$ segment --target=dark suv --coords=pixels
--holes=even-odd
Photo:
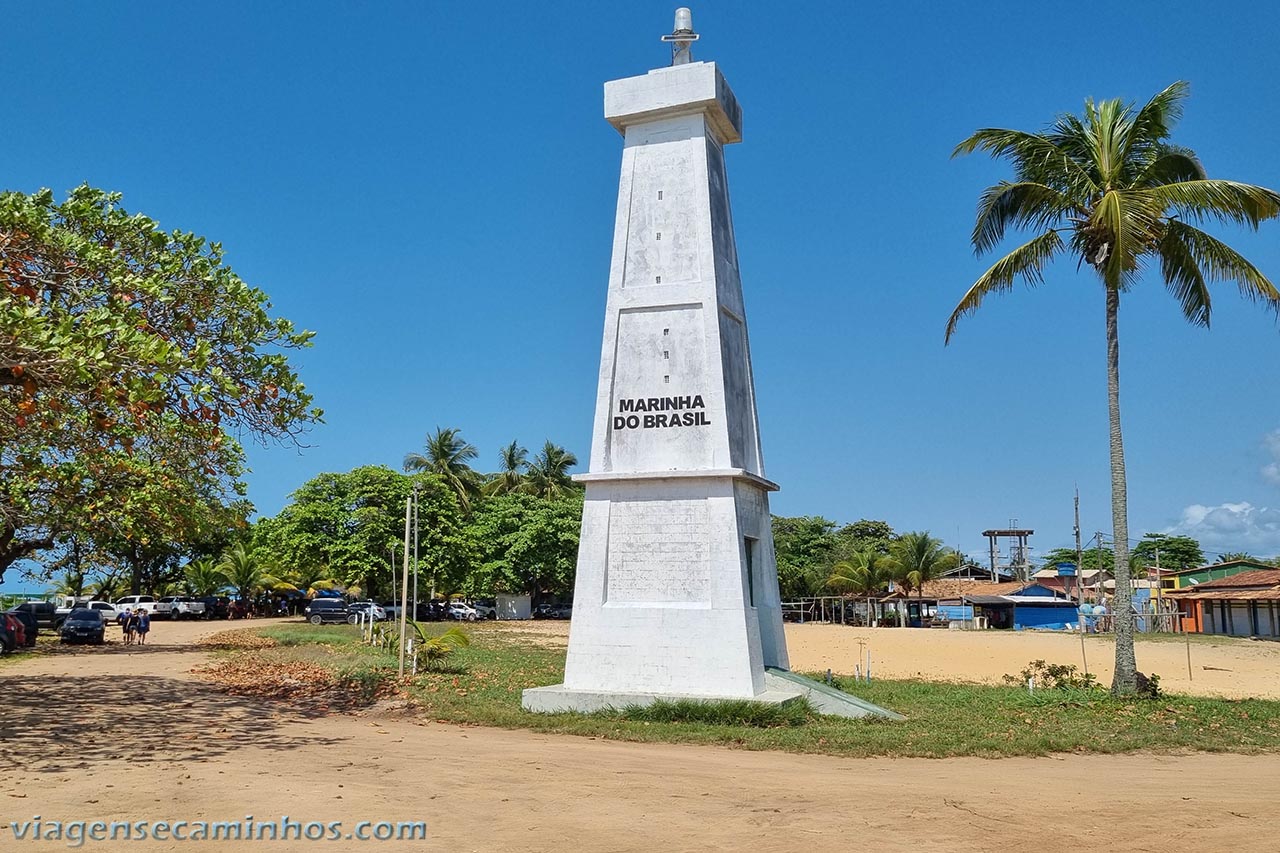
[[[229,619],[231,614],[231,602],[228,596],[208,596],[197,599],[205,604],[205,608],[204,615],[206,619]]]
[[[62,619],[57,613],[56,607],[53,603],[40,601],[28,601],[19,605],[12,609],[19,612],[28,612],[34,617],[39,628],[55,629],[60,626]]]
[[[326,597],[313,599],[307,606],[306,615],[309,622],[316,625],[346,623],[348,619],[347,604],[343,599]]]

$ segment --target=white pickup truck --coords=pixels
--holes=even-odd
[[[194,619],[205,618],[205,606],[204,602],[189,596],[166,596],[157,600],[153,614],[155,618],[182,619]]]

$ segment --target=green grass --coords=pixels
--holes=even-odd
[[[594,715],[527,713],[519,705],[523,688],[561,682],[565,650],[537,645],[537,640],[505,626],[467,627],[473,643],[448,659],[451,671],[420,674],[410,691],[424,717],[435,720],[632,741],[694,743],[850,756],[997,757],[1071,752],[1182,751],[1262,752],[1280,749],[1280,702],[1173,696],[1154,701],[1117,701],[1102,693],[1037,691],[1033,696],[1020,687],[885,680],[868,685],[837,681],[838,686],[864,699],[906,715],[906,722],[873,719],[852,720],[804,715],[804,720],[775,719],[761,726],[745,724],[744,708],[720,717],[674,703],[655,709],[630,709]],[[266,629],[263,633],[290,644],[265,652],[325,663],[351,677],[361,669],[379,671],[381,677],[394,676],[394,659],[386,653],[359,644],[355,629],[302,626]]]

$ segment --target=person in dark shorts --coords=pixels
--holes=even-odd
[[[121,623],[124,645],[131,645],[134,640],[136,625],[136,617],[132,609],[126,609]]]
[[[145,644],[147,635],[150,629],[150,615],[146,610],[141,610],[137,616],[137,624],[136,628],[138,636],[138,640],[139,644]]]

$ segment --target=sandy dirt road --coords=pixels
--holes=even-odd
[[[859,628],[838,625],[786,623],[785,628],[792,669],[805,672],[822,672],[829,668],[836,674],[852,674],[854,665],[871,652],[873,672],[882,678],[914,678],[1000,684],[1005,674],[1018,672],[1034,659],[1083,666],[1080,636],[1060,633],[999,631],[962,632],[931,629]],[[1137,640],[1137,657],[1140,671],[1159,674],[1162,687],[1170,692],[1237,698],[1264,698],[1280,700],[1280,643],[1242,639],[1196,637],[1191,644],[1192,672],[1188,677],[1186,644],[1173,640]],[[1105,637],[1088,637],[1083,645],[1089,669],[1108,685],[1113,675],[1114,643]],[[567,645],[569,622],[550,621],[525,623],[519,630],[528,634],[531,641],[552,645]]]
[[[1039,759],[859,760],[672,745],[641,745],[437,724],[369,715],[313,716],[289,707],[226,695],[188,674],[205,656],[192,641],[224,625],[159,623],[145,651],[112,646],[37,657],[0,668],[2,695],[34,697],[35,701],[6,707],[0,726],[8,768],[0,777],[0,851],[69,849],[67,842],[18,842],[8,824],[28,820],[244,820],[344,821],[343,834],[360,821],[428,821],[427,842],[87,842],[87,850],[292,850],[559,851],[748,850],[754,851],[921,850],[1275,850],[1274,829],[1280,821],[1280,761],[1274,756],[1067,756]]]

